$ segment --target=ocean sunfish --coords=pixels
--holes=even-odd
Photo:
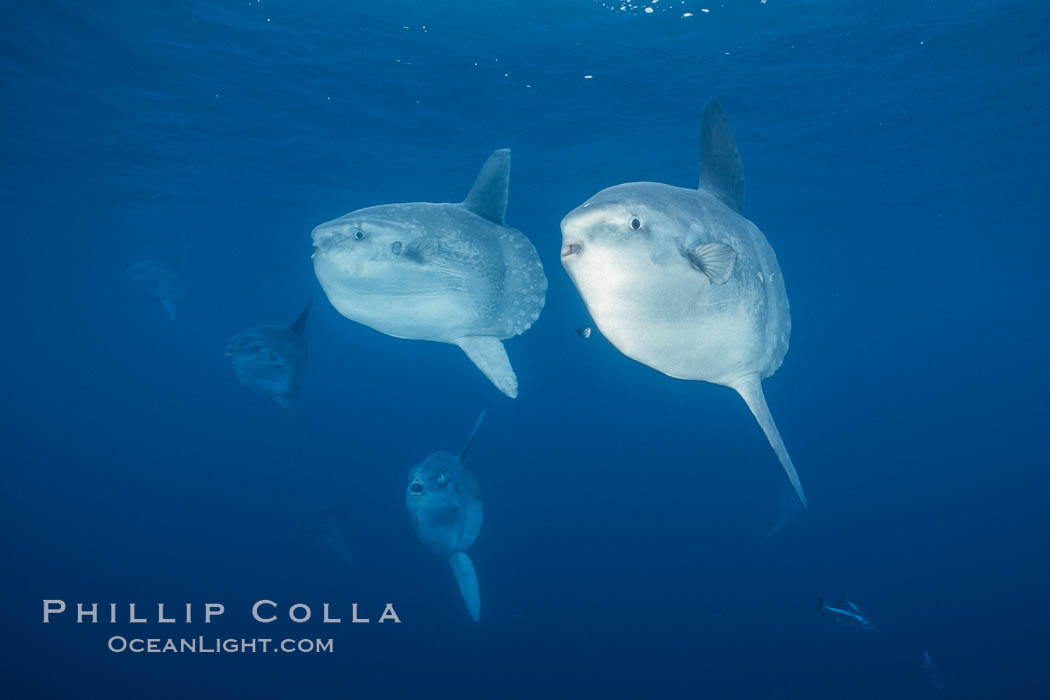
[[[307,346],[304,333],[311,302],[308,302],[298,317],[290,326],[264,325],[251,328],[236,335],[229,341],[225,353],[230,360],[235,379],[257,394],[273,399],[282,406],[297,413],[296,398],[307,368]]]
[[[501,341],[526,331],[539,316],[544,304],[547,281],[536,249],[521,232],[504,224],[510,163],[510,149],[494,151],[485,164],[467,198],[461,203],[400,203],[364,208],[318,226],[312,231],[314,272],[330,302],[343,316],[391,336],[448,343],[458,345],[495,386],[510,397],[517,397],[518,382]]]
[[[431,552],[448,560],[471,618],[476,622],[480,619],[481,603],[477,577],[472,561],[464,551],[474,542],[480,530],[483,515],[480,491],[476,478],[464,470],[463,463],[484,417],[484,410],[479,417],[467,442],[457,456],[439,450],[410,470],[406,498],[406,505],[419,539]]]
[[[177,259],[173,262],[167,260],[153,259],[145,259],[132,264],[126,270],[127,276],[138,286],[150,294],[158,298],[165,311],[172,322],[176,321],[176,303],[184,294],[181,278],[181,269],[182,255],[181,250]]]
[[[561,223],[563,238],[561,260],[601,333],[625,355],[675,378],[706,381],[731,387],[744,399],[771,444],[803,506],[807,503],[798,476],[767,406],[760,381],[776,372],[789,348],[790,322],[788,299],[776,256],[760,230],[741,214],[745,183],[736,144],[722,108],[712,100],[704,110],[701,138],[701,173],[699,190],[648,182],[628,183],[604,189],[565,216]]]
[[[865,615],[862,610],[843,594],[837,606],[828,604],[822,598],[818,602],[818,610],[825,612],[838,623],[869,631],[874,629],[874,625]]]

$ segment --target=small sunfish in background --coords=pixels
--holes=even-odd
[[[463,469],[463,463],[484,417],[482,411],[466,444],[457,456],[443,451],[436,452],[411,469],[406,494],[406,505],[420,541],[435,555],[446,557],[453,571],[468,612],[475,622],[480,620],[481,603],[477,577],[472,561],[464,552],[475,540],[480,530],[483,517],[480,491],[476,478]]]
[[[870,620],[866,617],[861,609],[853,603],[843,594],[838,605],[834,606],[828,604],[822,599],[819,600],[818,609],[828,613],[836,622],[866,630],[873,630],[874,626]]]
[[[173,323],[176,319],[176,303],[184,294],[181,278],[182,251],[174,262],[157,259],[148,259],[139,261],[129,266],[126,270],[127,276],[138,286],[153,296],[157,297],[168,316]]]
[[[307,368],[307,346],[304,336],[305,326],[312,301],[307,303],[297,319],[290,326],[266,325],[254,327],[235,335],[228,343],[225,353],[230,360],[234,375],[239,382],[258,394],[273,399],[283,406],[297,413],[296,396]]]
[[[939,691],[944,690],[944,682],[939,670],[932,660],[927,650],[923,653],[923,669],[925,677],[930,686]]]
[[[581,337],[586,339],[591,337],[592,331],[591,326],[581,327],[576,329],[577,334]]]
[[[345,535],[344,510],[338,507],[331,507],[309,516],[303,522],[300,531],[301,536],[326,556],[334,555],[343,564],[347,566],[351,565],[351,558],[350,551]]]

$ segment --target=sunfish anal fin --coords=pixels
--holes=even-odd
[[[731,277],[737,257],[736,251],[730,246],[724,243],[710,243],[708,244],[700,245],[684,253],[693,267],[706,275],[714,285],[721,285],[726,283]]]
[[[169,318],[172,322],[176,322],[176,309],[174,301],[167,299],[162,299],[161,303]]]
[[[274,396],[275,401],[281,406],[292,413],[298,427],[304,434],[311,435],[311,430],[296,402],[295,397],[293,393],[285,393]]]
[[[489,336],[471,336],[458,339],[454,342],[465,352],[470,359],[498,389],[511,398],[516,398],[518,390],[517,379],[502,343],[499,339]]]
[[[464,552],[456,552],[449,556],[448,560],[454,574],[467,609],[472,619],[477,623],[480,619],[481,605],[479,587],[475,569],[470,558]]]
[[[780,461],[787,476],[804,508],[808,507],[805,495],[794,466],[768,408],[761,385],[761,381],[757,375],[747,375],[730,385],[745,401],[765,434],[775,453]]]
[[[486,161],[466,199],[462,202],[462,206],[475,214],[500,225],[504,225],[508,193],[510,162],[510,149],[504,148],[494,152]]]

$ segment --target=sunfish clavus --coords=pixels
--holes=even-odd
[[[394,337],[435,341],[458,345],[500,391],[514,399],[518,390],[517,379],[501,341],[523,333],[535,322],[543,308],[547,282],[538,254],[529,240],[519,231],[505,224],[510,158],[510,149],[501,149],[489,156],[467,198],[462,203],[432,203],[420,202],[380,205],[358,210],[318,226],[312,231],[314,272],[332,305],[345,317]]]
[[[739,155],[725,113],[713,100],[704,109],[701,139],[701,176],[698,190],[647,182],[623,184],[604,189],[565,216],[561,224],[563,236],[562,262],[602,334],[625,355],[675,378],[706,381],[731,387],[744,399],[766,435],[803,505],[807,502],[793,464],[767,406],[760,381],[777,371],[789,347],[790,321],[788,300],[776,256],[760,230],[741,214],[745,186]]]
[[[410,470],[406,496],[406,505],[420,541],[435,555],[446,557],[453,571],[462,596],[471,617],[476,622],[480,619],[481,603],[477,577],[472,561],[464,551],[474,542],[480,531],[483,515],[480,491],[476,478],[464,469],[463,463],[484,417],[484,410],[479,417],[466,444],[457,456],[443,451],[435,452]]]

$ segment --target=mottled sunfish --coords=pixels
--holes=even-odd
[[[857,627],[866,630],[870,630],[874,629],[874,625],[864,614],[861,609],[852,602],[843,594],[839,604],[835,606],[828,604],[821,598],[818,603],[818,609],[830,615],[836,622],[850,626]]]
[[[477,578],[472,561],[464,552],[475,540],[480,530],[483,516],[480,491],[476,478],[464,470],[463,462],[485,415],[482,411],[466,444],[457,456],[439,450],[410,470],[406,498],[406,504],[418,537],[429,550],[439,556],[446,557],[452,569],[470,616],[477,622],[480,618],[481,604]]]
[[[126,269],[126,273],[133,282],[150,294],[158,298],[161,304],[171,321],[176,321],[176,303],[184,294],[181,278],[182,251],[179,255],[174,262],[166,260],[154,259],[145,259],[132,264]]]
[[[788,349],[790,322],[788,300],[776,255],[759,228],[740,214],[744,197],[744,181],[739,154],[725,114],[714,100],[704,110],[701,138],[701,176],[698,190],[648,182],[628,183],[604,189],[565,216],[561,223],[563,238],[561,260],[601,333],[625,355],[675,378],[706,381],[734,388],[747,404],[769,440],[803,506],[806,501],[798,476],[767,406],[760,381],[776,372]]]
[[[311,303],[308,302],[296,320],[289,326],[267,325],[253,327],[234,336],[228,343],[225,353],[230,360],[234,375],[239,382],[256,393],[273,399],[286,408],[296,411],[296,396],[306,371],[307,363],[307,345],[303,335]]]
[[[501,341],[526,331],[539,316],[544,304],[547,281],[535,248],[521,232],[504,224],[511,154],[507,148],[490,155],[466,199],[460,203],[407,203],[380,205],[358,210],[316,227],[312,232],[314,271],[331,304],[345,317],[391,336],[457,344],[475,364],[505,395],[517,397],[517,379]]]

